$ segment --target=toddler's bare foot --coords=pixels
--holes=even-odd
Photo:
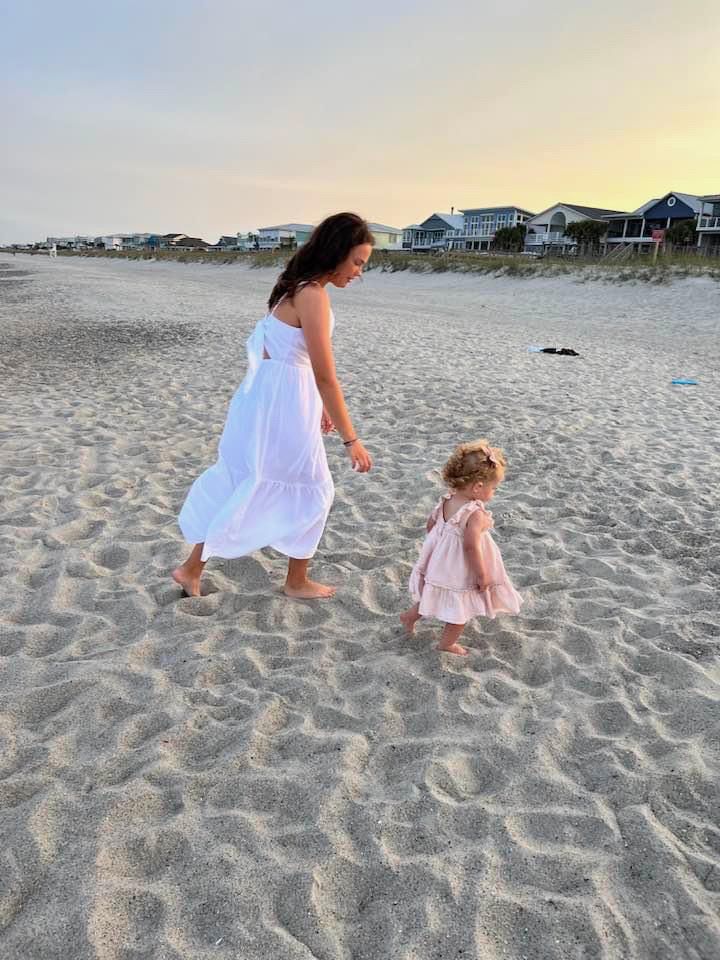
[[[187,571],[183,565],[172,572],[172,579],[180,586],[189,597],[201,597],[200,583],[202,571]]]
[[[291,598],[302,599],[324,599],[331,598],[336,592],[336,587],[325,585],[311,580],[307,580],[298,586],[292,586],[285,582],[283,590],[286,595]]]
[[[418,615],[414,613],[415,612],[411,610],[405,612],[400,615],[400,619],[407,632],[411,635],[414,634],[415,627],[418,619],[420,619]]]
[[[437,649],[442,652],[446,652],[461,656],[468,656],[468,650],[457,642],[444,646],[441,644],[438,645]]]

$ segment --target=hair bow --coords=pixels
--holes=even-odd
[[[497,466],[499,465],[497,460],[491,448],[490,447],[481,448],[487,459],[492,465]]]

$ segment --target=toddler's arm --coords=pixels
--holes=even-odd
[[[473,572],[477,578],[478,587],[482,590],[486,589],[491,585],[487,580],[483,560],[481,542],[481,538],[494,524],[491,518],[479,509],[471,515],[465,527],[464,540],[464,547],[467,558]]]

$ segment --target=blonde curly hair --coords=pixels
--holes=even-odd
[[[492,447],[486,439],[481,439],[474,441],[460,444],[455,450],[443,468],[442,475],[444,481],[453,491],[475,483],[503,479],[507,463],[505,456],[500,448]]]

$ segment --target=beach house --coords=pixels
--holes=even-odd
[[[712,253],[720,255],[720,194],[700,196],[701,209],[697,220],[698,248],[703,253]]]
[[[598,208],[563,202],[559,202],[531,217],[525,222],[526,232],[524,247],[525,252],[540,254],[550,252],[569,254],[576,253],[577,241],[566,235],[566,229],[569,224],[585,221],[593,221],[603,223],[609,215],[625,216],[629,214],[603,208]]]
[[[464,224],[464,217],[460,214],[449,213],[434,213],[420,224],[408,226],[403,229],[402,249],[416,252],[435,252],[447,250],[450,239],[455,236],[456,231],[462,231]]]
[[[238,249],[237,240],[237,235],[221,235],[216,244],[211,245],[209,249],[220,252],[225,251],[234,251]]]
[[[54,247],[59,250],[82,250],[91,249],[98,245],[99,238],[77,235],[73,237],[47,237],[44,246],[48,248]]]
[[[415,231],[420,229],[419,224],[412,224],[403,228],[401,245],[403,250],[408,252],[412,250],[412,246],[414,234]]]
[[[286,248],[290,249],[301,246],[306,242],[313,228],[311,224],[291,223],[260,228],[258,232],[258,249],[268,251]]]
[[[462,208],[463,224],[448,240],[448,249],[475,251],[488,251],[494,241],[497,230],[505,228],[513,228],[519,225],[524,225],[533,216],[532,212],[513,206],[502,206],[498,207],[474,208]]]
[[[703,200],[698,196],[670,191],[661,198],[653,198],[631,213],[607,213],[605,217],[608,223],[608,230],[605,240],[606,250],[610,252],[621,247],[633,252],[650,252],[654,247],[657,239],[662,239],[664,232],[677,223],[687,221],[697,224],[703,207]]]
[[[375,249],[386,251],[397,251],[402,249],[403,229],[373,222],[369,222],[368,225],[375,239]]]
[[[146,248],[153,250],[157,249],[161,250],[178,249],[186,251],[207,251],[212,246],[207,242],[200,238],[192,237],[182,233],[170,233],[163,235],[154,234],[150,235],[144,235],[146,238],[143,244]]]
[[[258,249],[258,234],[255,232],[238,232],[236,236],[236,249],[246,252],[250,251],[254,251]]]

